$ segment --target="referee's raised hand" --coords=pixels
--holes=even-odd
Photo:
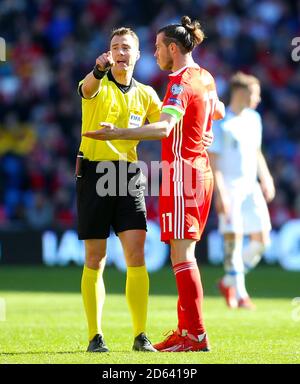
[[[96,65],[99,71],[105,71],[109,69],[110,67],[114,65],[114,61],[112,57],[112,53],[113,52],[109,51],[97,57],[96,61]]]
[[[114,65],[114,61],[112,57],[112,51],[107,51],[109,52],[104,53],[97,57],[95,65],[93,70],[88,74],[86,76],[82,84],[80,89],[80,93],[84,98],[89,99],[94,97],[99,91],[101,86],[101,82],[102,78],[106,75],[109,69]]]

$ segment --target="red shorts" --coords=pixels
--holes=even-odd
[[[169,191],[162,185],[159,199],[160,207],[161,240],[167,243],[172,239],[189,239],[200,240],[202,234],[207,220],[211,204],[213,189],[213,179],[211,178],[198,181],[197,188],[185,188],[183,182],[177,181],[169,183]]]

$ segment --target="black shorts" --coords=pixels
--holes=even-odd
[[[147,230],[146,221],[146,209],[144,196],[145,182],[145,178],[141,171],[136,164],[132,163],[114,161],[98,162],[83,160],[82,169],[82,177],[76,180],[77,203],[78,219],[78,235],[79,239],[104,239],[108,238],[112,227],[116,234],[123,231],[136,229]]]

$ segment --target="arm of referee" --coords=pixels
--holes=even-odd
[[[114,64],[111,51],[106,52],[101,55],[96,59],[96,64],[92,72],[88,73],[84,79],[80,89],[82,96],[87,99],[93,98],[100,90],[101,80],[106,74],[111,66]]]

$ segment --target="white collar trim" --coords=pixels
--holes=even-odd
[[[180,74],[182,72],[187,68],[189,67],[194,68],[200,68],[198,64],[196,63],[194,63],[190,65],[187,65],[181,68],[175,72],[172,73],[168,76],[176,76]]]

